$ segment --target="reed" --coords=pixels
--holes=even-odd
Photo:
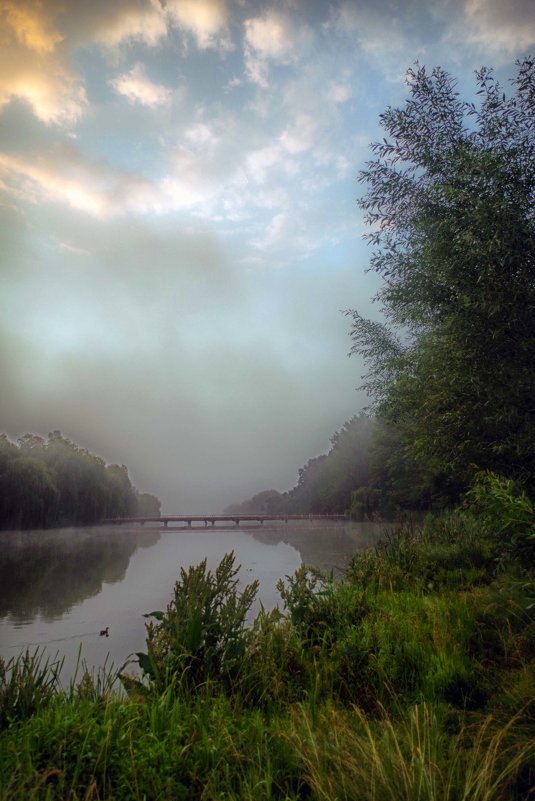
[[[20,655],[6,661],[0,657],[0,730],[4,729],[17,722],[29,718],[41,708],[49,703],[60,690],[60,675],[64,660],[57,656],[52,659],[45,656],[42,650],[37,649],[33,652],[27,650]]]

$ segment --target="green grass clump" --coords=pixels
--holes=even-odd
[[[186,700],[169,690],[147,703],[112,700],[101,706],[86,701],[58,702],[13,731],[9,744],[2,742],[0,758],[5,769],[0,780],[2,799],[72,799],[99,798],[128,799],[252,798],[297,798],[300,784],[297,772],[297,760],[287,739],[282,736],[282,727],[270,725],[255,711],[238,713],[224,696],[209,696]]]
[[[53,660],[45,659],[42,652],[38,650],[34,653],[26,652],[20,656],[6,661],[0,657],[0,730],[8,728],[12,722],[27,719],[49,703],[54,698],[60,687],[59,679],[62,666],[62,660],[58,659]]]

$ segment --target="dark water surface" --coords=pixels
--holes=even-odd
[[[379,524],[300,524],[261,527],[218,529],[164,529],[140,527],[97,527],[28,532],[0,532],[0,655],[6,660],[26,649],[45,648],[46,655],[65,657],[64,677],[67,681],[73,673],[80,651],[89,668],[102,666],[106,659],[119,668],[133,652],[145,649],[144,613],[166,608],[180,570],[207,558],[208,567],[214,569],[226,553],[234,551],[242,585],[258,578],[260,585],[257,602],[270,610],[280,601],[275,585],[278,579],[291,574],[303,563],[336,573],[343,569],[350,555],[375,543],[385,528]],[[109,626],[109,638],[99,636],[99,631]]]

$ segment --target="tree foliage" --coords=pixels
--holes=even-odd
[[[351,494],[355,487],[368,484],[370,480],[371,450],[373,438],[374,422],[366,413],[355,416],[345,423],[331,438],[331,447],[328,453],[310,459],[298,472],[298,483],[287,492],[280,493],[275,490],[263,491],[245,502],[227,507],[228,513],[303,514],[320,514],[343,513],[349,508],[351,501]]]
[[[143,515],[154,516],[159,513],[159,500],[152,495],[140,495],[132,484],[125,465],[106,465],[103,459],[78,446],[56,430],[50,433],[47,439],[34,434],[23,434],[14,445],[5,434],[0,435],[0,528],[11,529],[41,528],[66,525],[92,525],[105,518]]]
[[[359,177],[368,189],[360,202],[372,231],[366,236],[374,247],[370,268],[383,279],[377,296],[386,323],[372,323],[353,311],[352,352],[364,355],[369,370],[363,382],[381,419],[396,429],[406,458],[426,466],[458,489],[469,481],[475,466],[520,478],[533,488],[535,477],[535,325],[535,61],[528,59],[519,64],[509,97],[488,68],[476,73],[478,104],[461,99],[453,79],[439,67],[430,73],[418,65],[408,72],[409,98],[404,108],[389,108],[380,118],[387,137],[371,146],[374,156]]]

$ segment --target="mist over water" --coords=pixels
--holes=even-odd
[[[207,559],[208,568],[215,569],[225,554],[234,551],[242,586],[258,578],[260,585],[254,612],[262,605],[267,609],[273,608],[280,600],[276,587],[277,580],[293,573],[303,563],[329,571],[340,572],[351,553],[374,544],[384,527],[378,524],[282,525],[273,528],[175,529],[107,527],[0,533],[0,655],[6,660],[27,649],[45,648],[47,656],[65,658],[64,681],[72,676],[80,654],[90,668],[97,668],[107,661],[119,668],[134,652],[145,649],[145,614],[166,607],[181,569]],[[100,636],[100,631],[109,626],[109,637]]]

